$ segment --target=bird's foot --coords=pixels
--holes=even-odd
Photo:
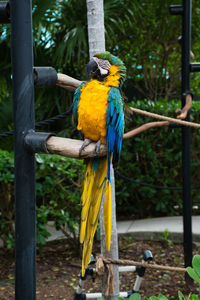
[[[100,149],[101,145],[102,144],[100,140],[96,143],[95,147],[95,151],[97,155],[98,154],[100,153]]]
[[[80,149],[79,150],[79,155],[80,157],[82,152],[90,143],[94,142],[92,140],[88,139],[84,139],[84,141]]]

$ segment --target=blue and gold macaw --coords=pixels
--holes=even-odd
[[[112,212],[112,200],[111,189],[110,166],[113,160],[119,160],[121,150],[124,128],[124,113],[123,98],[120,91],[120,88],[126,76],[126,69],[122,61],[117,57],[107,52],[103,52],[95,55],[87,65],[86,70],[89,78],[89,82],[83,83],[75,91],[73,103],[73,113],[77,128],[83,135],[85,140],[80,150],[80,152],[92,141],[96,142],[95,150],[98,154],[101,143],[107,145],[107,158],[91,158],[86,161],[86,169],[81,200],[82,208],[81,219],[80,242],[83,243],[82,266],[82,276],[84,276],[86,267],[90,261],[94,235],[97,227],[100,209],[101,201],[103,201],[103,211],[106,246],[107,250],[110,251]]]

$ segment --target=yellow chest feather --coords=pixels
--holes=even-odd
[[[111,86],[106,86],[102,83],[96,80],[93,80],[88,83],[82,88],[78,108],[78,124],[77,129],[81,131],[85,138],[87,138],[96,141],[100,140],[102,143],[106,144],[106,117],[108,94]]]

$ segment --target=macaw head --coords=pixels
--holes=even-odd
[[[117,57],[111,54],[110,52],[106,51],[107,52],[98,53],[94,55],[94,56],[89,62],[86,66],[86,72],[88,79],[95,79],[99,81],[108,81],[108,77],[115,76],[115,78],[118,77],[119,84],[123,82],[125,80],[126,74],[126,68],[122,61]]]

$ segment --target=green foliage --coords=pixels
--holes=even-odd
[[[129,98],[133,96],[157,100],[161,97],[168,98],[175,97],[180,94],[180,48],[176,38],[181,34],[181,22],[179,18],[170,16],[168,10],[171,0],[164,1],[156,0],[133,1],[129,0],[104,0],[106,43],[107,50],[123,59],[128,71],[128,80],[124,86]],[[84,79],[85,65],[89,58],[88,53],[87,30],[87,18],[86,1],[70,0],[66,1],[50,0],[34,0],[33,5],[33,27],[34,61],[37,66],[50,65],[60,72],[65,73],[78,79]],[[11,74],[11,61],[10,52],[11,48],[10,37],[10,25],[3,24],[0,29],[0,53],[3,58],[0,62],[0,116],[2,121],[0,125],[0,133],[13,128],[11,94],[12,89]],[[36,121],[41,120],[65,111],[70,105],[72,101],[72,93],[58,87],[51,89],[36,89],[35,96]],[[192,51],[194,52],[196,61],[200,59],[199,33],[198,26],[200,13],[198,0],[193,0],[192,33]],[[75,136],[71,122],[67,119],[54,123],[52,127],[48,125],[47,130],[55,132],[62,132],[62,136]],[[193,73],[191,85],[196,95],[199,93],[198,85],[199,79],[199,73]],[[12,139],[1,141],[0,147],[6,149],[12,149]],[[182,2],[179,0],[177,4]]]
[[[168,298],[161,294],[159,295],[158,296],[158,297],[154,296],[148,297],[150,298],[145,298],[145,300],[168,300]]]
[[[168,187],[175,187],[180,188],[182,185],[182,178],[181,129],[174,129],[167,126],[166,127],[154,128],[146,131],[138,135],[131,139],[123,141],[122,151],[121,155],[120,162],[117,166],[116,179],[116,188],[117,210],[118,215],[128,216],[130,220],[132,216],[139,218],[177,215],[182,213],[182,189],[173,190],[169,190]],[[165,100],[156,102],[145,100],[143,101],[134,101],[129,105],[145,110],[167,116],[175,117],[175,109],[181,107],[180,101],[171,101],[169,102]],[[199,187],[200,175],[197,168],[200,164],[199,148],[200,138],[197,129],[191,129],[192,137],[191,141],[192,157],[191,165],[192,169],[192,183],[193,187]],[[125,132],[140,126],[145,123],[154,121],[156,120],[136,114],[132,114],[132,121],[126,124]],[[194,102],[191,114],[196,122],[199,123],[200,117],[199,111],[200,106],[199,102]],[[192,192],[193,203],[200,206],[198,189],[193,189]],[[166,187],[166,189],[152,188],[150,185]],[[179,206],[179,210],[175,210],[174,206]],[[120,177],[119,174],[125,175],[125,178]]]
[[[61,230],[65,234],[68,239],[68,242],[79,249],[78,233],[80,214],[80,202],[81,184],[84,172],[83,163],[81,160],[72,159],[56,155],[41,155],[37,154],[36,157],[37,166],[36,173],[37,182],[36,186],[37,202],[37,240],[38,244],[43,245],[46,241],[49,234],[46,230],[45,226],[49,220],[53,221],[57,230]]]
[[[178,291],[178,294],[179,300],[199,300],[199,297],[196,295],[192,294],[187,297],[187,298],[183,295],[181,291]]]
[[[135,293],[131,295],[129,299],[132,300],[141,300],[141,297],[139,293]]]
[[[161,240],[165,243],[171,247],[173,247],[173,244],[171,239],[170,238],[170,234],[168,230],[166,229],[165,229],[162,236],[161,235]]]
[[[10,152],[0,150],[0,206],[0,226],[1,238],[4,242],[4,244],[7,248],[11,248],[13,246],[14,242],[14,230],[13,226],[14,214],[14,184],[13,186],[14,178],[14,167],[13,154],[9,153]]]
[[[137,182],[140,182],[152,185],[168,187],[181,187],[182,183],[181,138],[181,130],[167,127],[162,127],[149,130],[131,139],[124,141],[120,163],[116,166],[116,190],[117,212],[119,217],[137,218],[156,217],[162,216],[177,215],[182,213],[182,190],[155,189],[150,186],[137,184]],[[80,213],[80,205],[79,205],[81,189],[81,184],[83,176],[83,163],[78,160],[68,159],[60,156],[44,155],[36,155],[37,167],[36,171],[37,183],[36,187],[37,191],[37,212],[40,219],[38,227],[37,239],[40,244],[44,244],[48,233],[45,233],[45,227],[47,220],[51,220],[55,222],[55,226],[67,234],[65,223],[71,234],[69,240],[76,239]],[[13,155],[5,151],[0,151],[0,209],[2,213],[4,239],[6,245],[6,238],[9,232],[14,236],[12,224],[14,216],[13,205],[14,201],[13,188],[14,171],[13,162]],[[146,100],[144,101],[135,101],[130,105],[149,111],[164,115],[175,116],[174,112],[180,105],[180,101],[164,101],[154,102]],[[200,162],[199,148],[200,138],[196,129],[192,129],[192,182],[194,187],[199,187],[200,176],[198,169]],[[126,131],[137,127],[147,122],[153,121],[149,118],[134,114],[132,120],[126,127]],[[194,102],[191,114],[198,124],[200,121],[200,102]],[[200,207],[198,189],[192,190],[193,203]],[[166,242],[170,243],[167,231],[163,237]],[[127,177],[128,179],[121,178],[117,172]],[[179,211],[174,209],[175,204],[179,206]]]
[[[50,235],[46,228],[47,223],[49,220],[54,222],[56,229],[62,231],[67,237],[69,242],[74,246],[79,245],[78,238],[78,233],[80,213],[80,200],[81,184],[84,172],[83,161],[63,157],[55,155],[42,155],[36,154],[36,176],[37,180],[36,184],[37,200],[36,206],[37,212],[37,243],[40,248],[46,243],[46,240]],[[4,245],[9,248],[13,246],[14,240],[13,222],[14,218],[14,163],[13,154],[6,151],[0,150],[0,221],[1,237],[4,241]]]
[[[200,291],[200,255],[196,255],[193,257],[192,264],[193,268],[189,267],[187,267],[187,271],[190,277],[196,281],[199,285],[199,293]],[[195,300],[197,299],[193,298],[191,298]]]

